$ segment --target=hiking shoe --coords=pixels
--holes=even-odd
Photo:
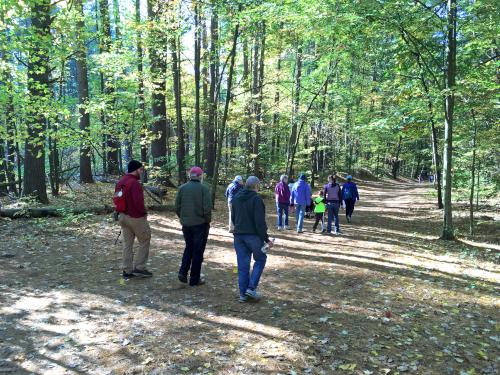
[[[128,273],[124,271],[123,270],[122,276],[124,280],[128,280],[134,277],[134,274],[132,273]]]
[[[278,231],[282,231],[283,229],[283,227],[279,226],[277,228]]]
[[[290,230],[290,226],[286,225],[284,227],[285,230]]]
[[[252,300],[256,300],[256,301],[261,299],[261,295],[255,290],[249,289],[247,289],[245,293],[245,297],[246,296],[252,299]]]
[[[350,223],[351,221],[351,220],[350,216],[346,216],[347,222]]]
[[[240,294],[239,298],[239,302],[242,303],[244,303],[248,301],[248,297],[245,295],[241,296]]]
[[[200,278],[197,283],[192,284],[190,281],[190,286],[200,286],[206,284],[206,282],[204,278]]]
[[[132,274],[136,277],[145,278],[149,278],[153,276],[153,274],[147,270],[146,269],[142,270],[134,269],[132,272]]]
[[[187,283],[188,281],[187,276],[179,273],[178,276],[178,280],[182,283]]]
[[[315,233],[316,231],[317,230],[313,228],[312,232]]]

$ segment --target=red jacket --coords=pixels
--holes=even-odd
[[[144,203],[144,195],[142,186],[139,181],[139,177],[129,174],[127,174],[119,180],[118,185],[125,185],[125,194],[126,214],[134,218],[140,218],[146,216],[147,214]]]

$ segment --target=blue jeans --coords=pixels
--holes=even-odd
[[[179,275],[187,276],[189,271],[191,271],[189,285],[197,285],[200,279],[200,275],[204,252],[207,242],[210,226],[209,224],[199,224],[201,225],[189,226],[183,226],[182,229],[186,245],[183,256],[181,265],[179,271]]]
[[[289,210],[289,205],[286,203],[277,203],[277,215],[278,215],[277,219],[277,223],[278,227],[288,226],[289,224],[289,213],[288,208]],[[284,224],[283,223],[283,214],[285,215]]]
[[[240,296],[244,296],[247,289],[255,290],[257,287],[266,263],[267,255],[261,251],[263,244],[263,242],[259,236],[251,234],[234,234],[234,245],[237,257],[238,273],[238,281]],[[250,275],[251,258],[253,254],[254,262],[253,269]]]
[[[296,227],[297,231],[302,231],[303,227],[304,218],[305,214],[306,205],[300,205],[298,204],[294,207],[296,207],[296,219],[297,225]]]
[[[327,205],[328,215],[327,232],[331,234],[332,228],[332,219],[334,219],[335,229],[337,232],[340,230],[339,219],[338,212],[339,214],[340,202],[338,201],[334,201],[332,202],[328,202]]]

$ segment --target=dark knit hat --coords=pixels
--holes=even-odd
[[[301,175],[300,173],[299,179],[302,180],[306,180],[307,179],[306,175],[302,173]]]
[[[143,167],[142,163],[136,160],[132,160],[128,163],[127,168],[128,173],[131,173],[142,167]]]

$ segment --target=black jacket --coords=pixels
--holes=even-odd
[[[259,236],[264,242],[268,242],[269,238],[267,232],[267,226],[265,216],[265,206],[261,197],[253,190],[242,189],[233,197],[232,204],[231,214],[234,227],[234,234],[254,234]]]

